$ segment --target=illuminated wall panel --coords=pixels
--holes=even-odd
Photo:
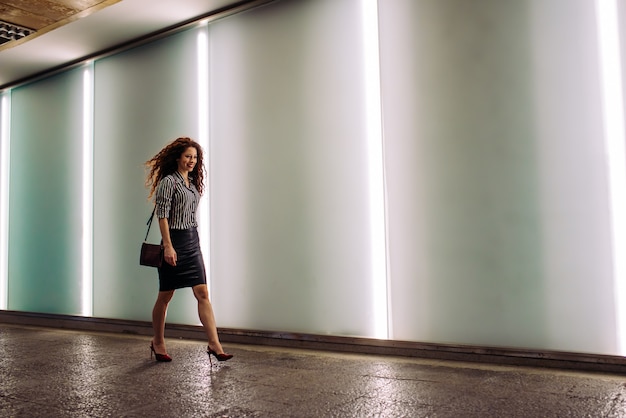
[[[209,26],[210,58],[210,109],[212,232],[212,252],[213,301],[218,313],[218,324],[229,327],[297,331],[326,334],[375,336],[371,268],[368,167],[362,14],[361,1],[283,1],[215,22]]]
[[[604,123],[604,135],[608,166],[607,171],[607,177],[610,196],[611,225],[612,235],[614,296],[616,307],[616,327],[619,351],[622,355],[626,354],[626,261],[623,256],[626,246],[626,148],[625,143],[626,137],[623,88],[623,79],[620,44],[618,4],[618,0],[596,0],[596,7],[600,76],[602,88],[602,111]]]
[[[540,0],[518,2],[445,0],[381,2],[382,85],[389,194],[391,297],[394,337],[398,339],[469,344],[509,346],[616,354],[617,350],[606,157],[603,136],[601,95],[594,5],[592,1]]]
[[[9,89],[0,93],[0,309],[6,309],[8,302],[8,232],[9,184],[10,122],[10,101],[11,93]]]
[[[81,248],[82,172],[82,70],[72,70],[61,74],[14,89],[12,93],[9,207],[8,310],[69,314],[81,314]]]
[[[81,269],[82,273],[81,294],[82,315],[90,317],[93,313],[93,125],[93,79],[93,63],[89,62],[82,68],[83,76],[82,143],[82,212],[81,217],[83,226],[81,240],[82,250]]]
[[[179,136],[197,137],[198,131],[197,111],[196,30],[190,30],[95,62],[94,231],[94,316],[117,318],[150,320],[152,307],[158,291],[157,269],[139,266],[139,248],[145,234],[146,222],[153,205],[147,199],[147,189],[143,187],[145,175],[143,163],[154,155],[167,143]],[[168,312],[168,321],[180,323],[198,323],[196,304],[190,289],[184,289],[176,295]],[[148,240],[158,243],[161,238],[155,221]]]

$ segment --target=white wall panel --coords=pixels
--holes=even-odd
[[[367,161],[361,9],[360,1],[281,1],[210,25],[211,120],[213,301],[220,313],[218,321],[222,326],[344,335],[372,336],[374,324],[371,289]]]
[[[397,339],[485,345],[511,346],[615,354],[616,348],[606,161],[603,137],[594,2],[583,0],[522,1],[518,2],[444,0],[381,2],[381,54],[389,197],[389,232],[393,335]]]
[[[8,304],[8,229],[9,187],[10,143],[11,94],[10,90],[0,91],[0,309],[6,309]]]

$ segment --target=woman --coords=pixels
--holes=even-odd
[[[204,170],[201,146],[190,138],[184,137],[175,140],[166,146],[150,160],[145,163],[149,172],[145,184],[150,189],[149,199],[155,194],[156,213],[162,238],[165,264],[158,269],[159,279],[159,293],[152,312],[154,335],[150,345],[151,353],[155,355],[157,361],[169,362],[173,359],[167,354],[164,337],[165,319],[168,305],[172,298],[176,289],[191,287],[198,302],[199,317],[208,338],[207,352],[219,361],[229,360],[233,355],[225,353],[219,340],[213,311],[209,298],[204,264],[197,231],[196,209],[203,190]]]

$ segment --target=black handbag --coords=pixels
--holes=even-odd
[[[147,240],[156,209],[156,205],[147,223],[148,229],[144,241],[141,246],[140,257],[140,265],[159,268],[162,266],[164,258],[164,250],[162,245],[148,243]]]

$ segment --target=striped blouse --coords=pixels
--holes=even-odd
[[[194,184],[190,182],[190,186],[187,187],[181,174],[177,171],[172,174],[168,175],[161,180],[157,186],[156,191],[156,214],[159,219],[168,218],[169,229],[187,229],[198,226],[196,216],[196,210],[199,202],[200,196]]]

